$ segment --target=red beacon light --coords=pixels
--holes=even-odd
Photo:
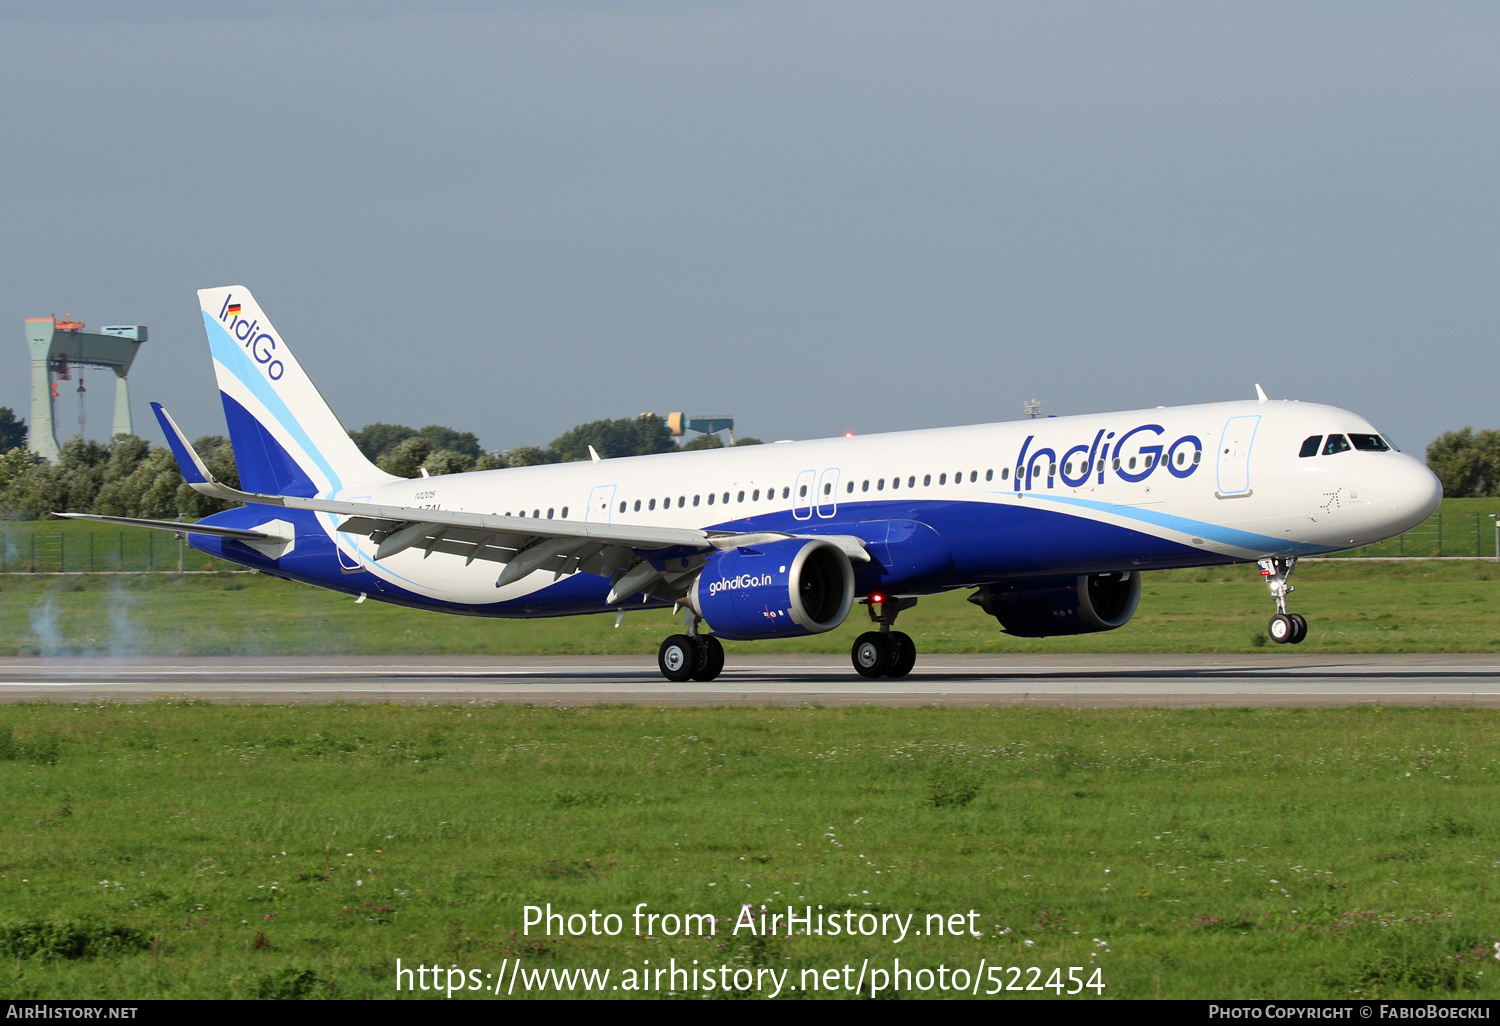
[[[854,436],[853,432],[846,432],[844,436],[847,439],[853,438]]]

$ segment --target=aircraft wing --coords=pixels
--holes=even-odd
[[[790,534],[779,532],[733,532],[541,519],[239,491],[217,482],[164,409],[153,403],[190,488],[220,499],[342,515],[339,532],[369,536],[376,544],[375,562],[410,548],[422,548],[425,558],[435,552],[506,564],[497,581],[498,588],[538,571],[552,571],[557,578],[582,570],[613,580],[608,605],[639,592],[648,597],[658,587],[670,594],[686,589],[674,586],[697,575],[705,556],[715,551],[804,537],[835,543],[852,561],[870,561],[862,539],[852,535]],[[675,548],[684,554],[665,561],[660,555]]]

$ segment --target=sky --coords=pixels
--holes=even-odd
[[[89,325],[145,323],[151,331],[130,375],[136,431],[160,442],[146,402],[163,401],[190,436],[225,432],[194,291],[230,283],[248,287],[349,429],[379,421],[474,430],[488,450],[544,443],[577,423],[650,411],[733,415],[737,432],[769,440],[1019,419],[1029,398],[1057,416],[1254,397],[1254,390],[1356,410],[1410,451],[1454,427],[1500,427],[1495,329],[1500,297],[1500,6],[1480,4],[1289,3],[597,2],[0,0],[0,127],[9,157],[0,168],[0,323],[12,325],[0,402],[30,419],[24,318],[71,312]],[[108,434],[113,389],[96,389],[87,433]],[[61,434],[75,424],[78,407],[68,392],[57,410]]]

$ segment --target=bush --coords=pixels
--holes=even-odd
[[[73,960],[125,954],[146,949],[150,944],[149,936],[137,928],[121,923],[72,919],[56,919],[44,920],[26,919],[0,922],[0,954],[14,958],[64,959]]]

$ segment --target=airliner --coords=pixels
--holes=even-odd
[[[197,492],[244,504],[191,524],[78,514],[62,515],[185,533],[194,548],[263,573],[389,604],[472,616],[530,618],[669,607],[683,615],[683,630],[662,641],[657,664],[668,681],[712,681],[724,669],[723,639],[745,641],[802,636],[832,631],[852,615],[867,615],[871,626],[851,646],[853,670],[867,678],[906,676],[916,663],[916,645],[894,625],[920,598],[960,589],[1007,634],[1036,639],[1121,628],[1138,609],[1143,571],[1257,562],[1276,606],[1266,633],[1278,644],[1299,644],[1309,626],[1287,603],[1297,559],[1378,542],[1417,526],[1438,508],[1442,487],[1426,465],[1399,451],[1363,417],[1331,406],[1269,399],[1258,384],[1254,400],[604,459],[413,478],[385,474],[362,454],[247,289],[233,285],[198,292],[240,483],[235,489],[215,479],[164,408],[151,404],[186,480]]]

